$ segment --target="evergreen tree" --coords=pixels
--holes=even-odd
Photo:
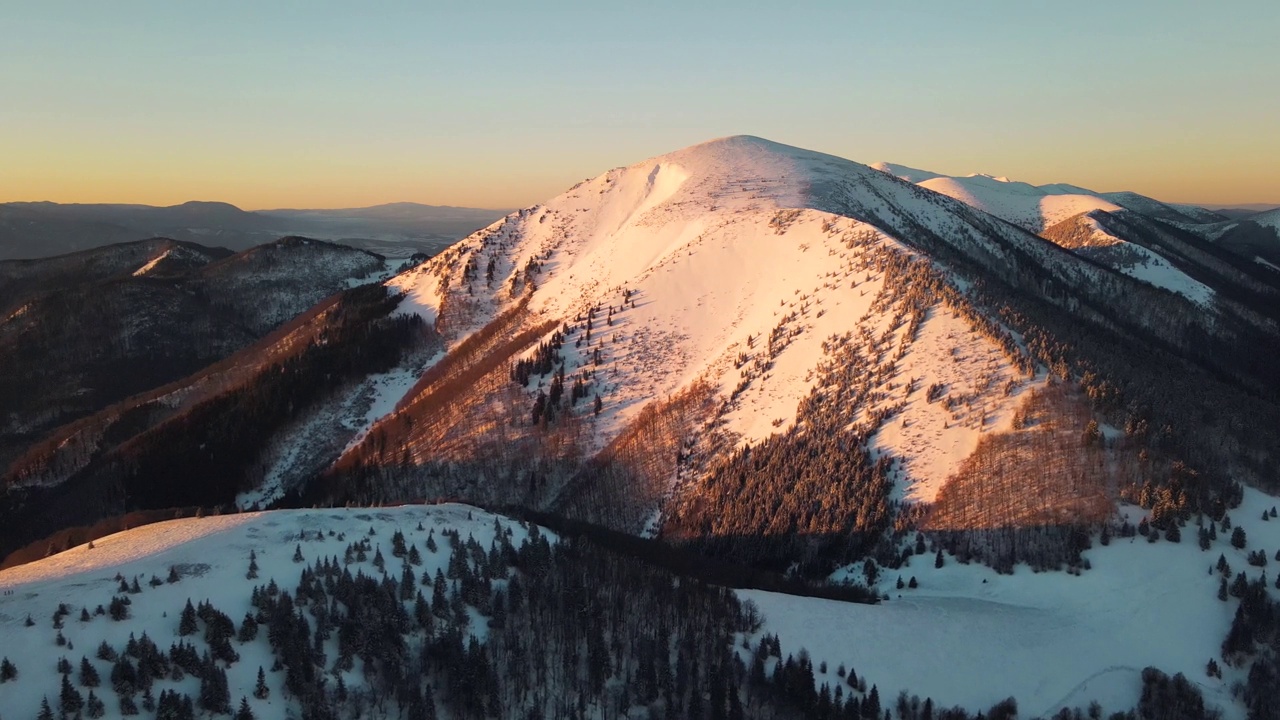
[[[255,717],[248,703],[247,698],[242,696],[242,699],[238,709],[234,716],[234,720],[255,720]]]
[[[265,680],[265,673],[261,665],[258,670],[256,685],[253,693],[254,697],[261,700],[268,698],[270,691]]]
[[[0,660],[0,684],[17,678],[18,674],[17,668],[7,656]]]
[[[198,630],[197,616],[196,611],[189,598],[188,599],[185,606],[181,613],[179,627],[179,636],[185,636],[195,634]]]
[[[79,671],[79,681],[82,686],[89,688],[94,688],[100,686],[100,677],[95,667],[86,658],[82,656]]]
[[[237,636],[237,640],[242,643],[252,642],[257,637],[258,631],[258,624],[252,613],[246,613]]]
[[[95,720],[104,716],[105,712],[105,705],[101,699],[95,694],[93,690],[90,690],[86,701],[85,714],[88,718]]]
[[[225,670],[210,663],[211,668],[207,669],[201,679],[199,698],[199,706],[203,709],[214,713],[225,714],[231,713],[229,688]]]
[[[95,655],[98,659],[110,662],[114,662],[117,658],[116,652],[104,639],[100,644]]]
[[[935,568],[942,568],[945,563],[944,556],[941,548],[939,548],[936,554],[935,559]]]
[[[1232,546],[1238,549],[1242,549],[1247,545],[1245,530],[1240,526],[1236,526],[1232,533],[1231,542]]]
[[[71,683],[67,675],[63,675],[59,699],[59,703],[60,711],[64,717],[68,717],[73,716],[81,710],[84,706],[84,698],[80,693]]]
[[[47,696],[42,698],[40,710],[37,716],[37,720],[54,720],[54,716],[50,707]]]
[[[871,720],[879,720],[881,713],[881,701],[877,686],[873,684],[867,696],[862,705],[862,713],[864,719]]]

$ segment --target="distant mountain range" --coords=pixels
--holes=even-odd
[[[241,250],[292,235],[339,241],[391,257],[405,257],[418,252],[434,253],[459,238],[502,217],[506,211],[399,203],[362,208],[330,210],[285,209],[248,212],[222,202],[190,202],[168,207],[122,204],[62,204],[47,202],[0,203],[0,260],[47,257],[114,243],[161,237]]]

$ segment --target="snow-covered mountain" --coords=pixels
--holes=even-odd
[[[1064,626],[1081,622],[1082,605],[1052,599],[1079,573],[1096,573],[1077,587],[1112,593],[1145,548],[1089,549],[1122,536],[1172,543],[1245,508],[1254,534],[1268,497],[1238,483],[1272,488],[1280,450],[1280,372],[1269,359],[1280,350],[1280,289],[1263,266],[1225,252],[1182,224],[1144,214],[1133,197],[1106,198],[1066,186],[1036,188],[998,178],[950,178],[893,166],[879,168],[750,136],[712,141],[612,170],[479,230],[437,256],[386,281],[331,297],[225,361],[44,435],[8,468],[4,538],[14,548],[61,527],[62,534],[24,549],[22,558],[76,544],[92,524],[134,510],[337,506],[439,499],[537,511],[617,533],[651,536],[707,559],[822,582],[856,580],[892,597],[899,589],[942,593],[925,611],[930,628],[958,605],[1007,600],[1022,613]],[[1113,710],[1160,682],[1228,704],[1220,678],[1169,680],[1142,671],[1147,662],[1189,675],[1237,625],[1258,626],[1269,590],[1247,588],[1244,619],[1217,618],[1185,645],[1116,649],[1136,638],[1096,624],[1080,634],[1120,671],[1080,662],[1058,683],[1030,673],[1015,688],[1040,713],[1102,697]],[[1179,565],[1152,576],[1207,595],[1165,617],[1170,624],[1220,606],[1191,538],[1161,557]],[[1266,685],[1245,670],[1267,654],[1235,641],[1219,654],[1227,680]],[[972,710],[1000,699],[934,684],[940,702],[963,702]],[[899,576],[923,578],[923,588],[896,587]],[[913,688],[900,673],[881,687]],[[966,191],[959,199],[929,185]]]
[[[1065,182],[1037,186],[982,174],[955,177],[882,162],[871,167],[948,196],[1027,229],[1092,260],[1137,279],[1180,294],[1206,307],[1223,284],[1248,286],[1251,290],[1273,295],[1275,288],[1264,280],[1261,289],[1249,268],[1241,268],[1229,258],[1214,257],[1212,248],[1198,248],[1188,254],[1187,239],[1221,236],[1228,229],[1223,216],[1195,206],[1167,204],[1133,192],[1097,192]]]
[[[1191,205],[1171,205],[1134,192],[1096,192],[1070,183],[1052,183],[1039,186],[985,174],[950,176],[887,162],[876,162],[873,168],[954,198],[1033,231],[1038,232],[1072,216],[1097,210],[1112,211],[1124,209],[1165,221],[1191,224],[1219,222],[1226,219],[1208,210]]]

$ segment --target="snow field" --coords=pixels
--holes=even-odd
[[[1221,553],[1234,574],[1243,570],[1251,580],[1264,573],[1273,581],[1280,567],[1257,567],[1247,564],[1248,551],[1262,549],[1271,561],[1280,547],[1280,519],[1261,521],[1262,513],[1280,504],[1279,499],[1247,487],[1241,506],[1228,512],[1234,525],[1245,528],[1248,545],[1242,551],[1231,546],[1228,532],[1221,531],[1209,551],[1199,550],[1194,521],[1183,528],[1181,543],[1117,537],[1084,553],[1092,568],[1077,576],[1061,572],[1034,573],[1021,564],[1012,575],[1001,575],[980,564],[963,565],[947,554],[943,568],[935,568],[933,553],[914,557],[909,567],[885,571],[878,588],[891,598],[879,605],[863,605],[757,591],[739,591],[740,597],[754,601],[765,616],[764,631],[779,634],[785,655],[806,647],[816,663],[826,660],[829,672],[816,682],[839,683],[834,670],[841,662],[856,669],[889,702],[901,691],[934,698],[935,705],[982,710],[1011,695],[1019,702],[1020,715],[1048,717],[1063,707],[1085,707],[1095,699],[1109,712],[1135,707],[1141,687],[1140,670],[1152,665],[1169,674],[1181,672],[1203,691],[1207,704],[1220,706],[1226,718],[1244,718],[1244,707],[1232,699],[1231,684],[1244,679],[1244,671],[1223,664],[1220,651],[1239,601],[1217,599],[1221,575],[1212,569]],[[1120,511],[1135,526],[1146,514],[1141,508],[1125,505]],[[1204,667],[1212,657],[1222,666],[1223,679],[1207,677]],[[862,578],[861,565],[837,572],[832,578]],[[898,576],[918,579],[919,589],[896,589]]]
[[[413,568],[419,579],[446,567],[451,550],[442,530],[457,529],[464,543],[469,534],[486,549],[495,538],[494,522],[512,530],[512,542],[518,547],[528,535],[519,523],[469,506],[450,504],[362,509],[285,510],[169,521],[124,531],[23,566],[0,572],[0,653],[18,665],[18,680],[0,685],[0,714],[7,718],[35,718],[44,695],[56,709],[60,679],[55,665],[65,655],[77,669],[82,655],[90,659],[104,682],[95,691],[107,707],[106,719],[121,717],[109,680],[111,664],[94,657],[103,639],[121,653],[131,633],[140,638],[144,630],[163,652],[178,639],[178,620],[188,597],[194,605],[207,600],[239,625],[250,606],[251,587],[275,580],[282,590],[293,591],[302,569],[321,558],[336,556],[341,563],[346,545],[366,539],[384,554],[387,572],[398,575],[404,561],[391,555],[391,537],[398,530],[420,551],[424,564]],[[258,718],[284,717],[291,706],[284,698],[283,672],[268,672],[274,660],[264,631],[255,642],[231,644],[242,658],[227,669],[233,709],[245,695]],[[91,614],[118,594],[117,572],[129,581],[136,575],[143,592],[130,595],[130,618],[118,622]],[[158,681],[154,692],[174,688],[196,698],[200,680],[190,676],[180,682]],[[61,631],[69,646],[57,646],[51,619],[60,602],[71,607]],[[270,695],[265,701],[251,696],[259,665],[266,669]],[[380,573],[372,562],[375,550],[364,563],[354,562],[349,569],[377,577]],[[175,566],[181,574],[180,582],[153,587],[147,583],[153,575],[165,580]],[[355,688],[363,682],[359,661],[343,679]],[[246,580],[250,551],[255,552],[260,577]],[[486,624],[473,621],[471,632],[483,641]],[[432,531],[438,548],[433,554],[425,545]],[[305,563],[293,563],[294,550],[300,545]],[[87,608],[93,619],[80,622],[80,608]],[[336,656],[336,633],[325,653]],[[200,635],[185,639],[203,647]],[[30,628],[23,623],[29,614],[36,623]]]

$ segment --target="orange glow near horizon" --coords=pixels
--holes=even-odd
[[[490,208],[520,208],[552,198],[582,179],[716,137],[745,133],[866,163],[888,161],[948,174],[990,173],[1036,184],[1067,182],[1100,191],[1132,190],[1164,201],[1217,204],[1280,202],[1280,94],[1274,93],[1280,2],[1249,0],[1229,11],[1199,3],[1109,3],[1105,15],[1043,3],[772,3],[671,5],[534,6],[516,3],[441,6],[392,0],[375,13],[353,5],[152,3],[145,12],[83,2],[71,13],[50,2],[6,8],[0,68],[0,201],[110,202],[166,205],[197,199],[225,201],[247,209],[362,206],[399,201]]]

